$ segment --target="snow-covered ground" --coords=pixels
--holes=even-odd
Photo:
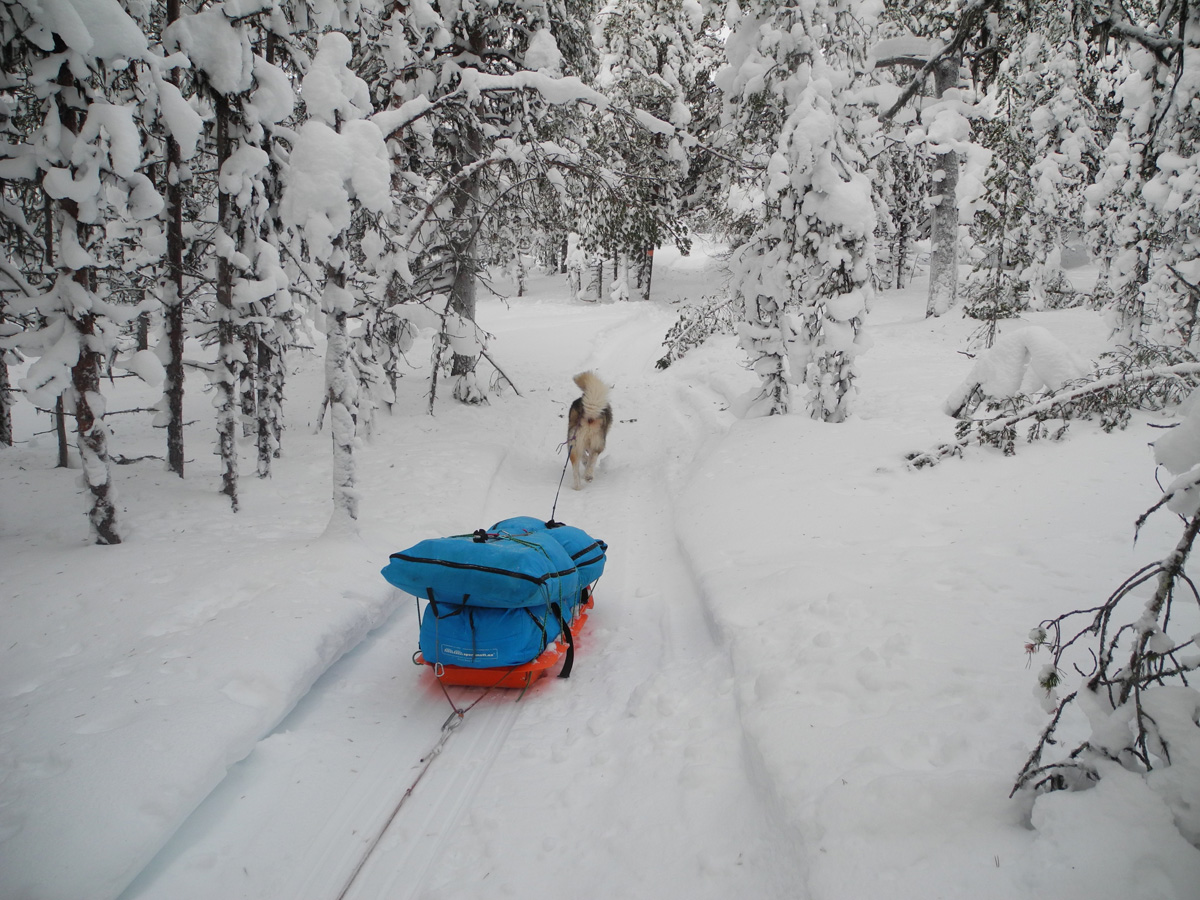
[[[284,452],[270,481],[255,479],[247,447],[239,514],[219,496],[207,394],[191,385],[188,476],[180,481],[151,459],[115,468],[127,541],[116,548],[90,545],[75,472],[56,470],[48,420],[18,406],[19,447],[0,450],[0,899],[9,900],[488,898],[566,891],[584,898],[721,898],[736,895],[819,900],[1048,897],[1195,900],[1200,852],[1180,836],[1162,799],[1140,777],[1113,770],[1090,792],[1009,801],[1010,786],[1045,721],[1023,646],[1039,620],[1103,600],[1130,572],[1174,546],[1179,524],[1160,513],[1133,545],[1133,520],[1157,498],[1146,416],[1112,436],[1080,422],[1062,444],[1020,445],[1014,459],[978,448],[925,472],[908,470],[903,455],[948,440],[954,427],[940,407],[973,366],[962,353],[973,322],[923,318],[923,284],[878,299],[853,420],[831,427],[803,416],[741,421],[731,412],[754,383],[729,336],[715,339],[663,372],[655,368],[674,299],[718,292],[720,267],[703,251],[686,258],[660,253],[653,303],[573,304],[557,278],[536,278],[528,297],[482,302],[480,321],[497,336],[492,353],[516,385],[477,410],[445,401],[425,415],[423,367],[402,382],[399,405],[359,452],[363,498],[359,536],[324,534],[330,511],[329,434],[311,434],[322,378],[319,358],[294,359]],[[595,482],[576,493],[565,484],[554,516],[609,542],[609,562],[569,680],[546,679],[524,694],[453,689],[450,699],[410,659],[417,642],[416,606],[379,577],[389,554],[427,537],[468,532],[514,514],[549,518],[559,480],[572,374],[590,367],[611,383],[616,422]],[[1106,330],[1096,313],[1074,310],[1026,316],[1089,358],[1103,348]],[[140,414],[114,417],[113,452],[131,458],[164,451]],[[112,409],[148,405],[154,392],[130,379],[106,386]],[[454,708],[479,700],[455,729],[442,730]]]

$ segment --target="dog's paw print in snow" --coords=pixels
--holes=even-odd
[[[278,689],[265,679],[259,676],[236,677],[221,688],[221,693],[231,700],[245,706],[258,709],[267,708],[277,697],[279,693]]]
[[[662,678],[656,674],[640,684],[632,691],[626,706],[627,714],[632,717],[639,717],[655,713],[664,717],[672,715],[674,711],[674,701],[671,691],[664,689]]]
[[[46,752],[12,757],[12,771],[19,775],[40,779],[56,777],[71,769],[71,761],[53,751]]]

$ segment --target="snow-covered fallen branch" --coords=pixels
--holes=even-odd
[[[665,335],[663,344],[668,350],[656,363],[657,369],[665,369],[714,334],[734,332],[738,313],[734,306],[737,298],[707,297],[698,304],[683,307],[678,318]]]
[[[1127,427],[1131,409],[1160,409],[1177,403],[1200,382],[1200,362],[1192,361],[1161,365],[1137,365],[1147,352],[1166,352],[1159,348],[1115,353],[1116,362],[1090,379],[1069,384],[1038,399],[1020,395],[986,404],[990,410],[999,414],[962,421],[957,425],[955,441],[937,446],[931,450],[909,453],[906,458],[915,469],[930,466],[949,456],[958,456],[971,444],[991,445],[1000,449],[1007,455],[1015,453],[1016,427],[1024,422],[1032,422],[1026,438],[1031,441],[1048,436],[1058,440],[1064,435],[1071,420],[1099,417],[1101,426],[1106,431]],[[1061,423],[1051,432],[1050,424],[1054,419]]]

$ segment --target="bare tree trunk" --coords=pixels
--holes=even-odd
[[[651,247],[646,249],[642,255],[639,267],[639,285],[642,289],[642,297],[644,301],[649,301],[651,294],[651,285],[653,272],[654,252],[654,248]]]
[[[69,442],[65,407],[61,393],[56,400],[53,418],[57,442],[57,468],[69,468]],[[44,259],[47,271],[53,271],[55,267],[55,238],[57,223],[54,204],[48,194],[43,194],[45,222]]]
[[[185,474],[183,419],[184,376],[184,255],[183,224],[184,185],[181,181],[181,150],[175,139],[168,134],[167,141],[166,212],[167,218],[167,275],[162,300],[164,307],[164,326],[168,350],[165,372],[164,394],[168,413],[167,429],[167,469],[180,477]],[[180,17],[180,0],[167,0],[166,23],[171,23]],[[179,78],[173,68],[167,77],[175,84]]]
[[[257,395],[256,383],[258,379],[257,366],[260,325],[250,324],[241,330],[241,337],[243,345],[243,362],[239,368],[239,401],[242,424],[242,436],[247,439],[256,433]]]
[[[68,468],[70,463],[69,456],[69,441],[67,432],[65,404],[61,395],[56,399],[55,410],[53,416],[58,447],[57,468]]]
[[[587,298],[599,302],[603,299],[604,258],[602,253],[596,250],[596,254],[590,267],[590,282],[586,293]]]
[[[905,220],[899,223],[895,239],[893,243],[895,280],[894,287],[901,290],[904,286],[905,267],[908,255],[909,237],[909,222]]]
[[[2,352],[0,352],[0,444],[12,447],[14,440],[11,412],[12,396],[8,366]],[[0,325],[3,325],[3,316],[0,314]]]
[[[275,360],[267,341],[258,341],[258,357],[255,368],[258,372],[257,397],[258,417],[254,423],[256,430],[254,444],[258,451],[258,477],[263,478],[271,474],[271,422],[274,417],[270,414],[275,411],[271,407],[271,377],[274,371]]]
[[[141,312],[137,318],[136,335],[136,344],[138,351],[144,351],[149,348],[150,316],[149,312]],[[140,292],[144,301],[145,296],[145,291]]]

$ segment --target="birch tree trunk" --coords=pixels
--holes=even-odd
[[[649,302],[651,295],[651,286],[653,271],[654,251],[654,247],[649,247],[642,252],[640,257],[638,269],[638,276],[639,286],[642,290],[642,299]]]
[[[238,413],[237,383],[238,379],[237,362],[241,353],[237,338],[233,297],[233,265],[226,255],[218,256],[216,293],[217,309],[218,359],[215,366],[214,381],[217,392],[217,415],[218,451],[222,469],[222,493],[229,497],[233,512],[238,512],[238,467],[236,437]],[[218,172],[231,154],[229,103],[223,95],[213,91],[214,108],[217,130],[216,147]],[[232,239],[237,224],[234,218],[232,198],[224,191],[218,194],[218,227]]]
[[[459,187],[455,203],[455,236],[452,243],[454,273],[450,297],[450,308],[468,323],[474,323],[477,305],[476,274],[480,268],[478,238],[480,215],[480,186],[478,172],[465,178]],[[475,370],[478,360],[476,356],[453,353],[451,375],[455,378],[452,395],[461,402],[472,404],[483,403],[486,398],[475,378]],[[460,169],[465,169],[482,159],[484,152],[483,136],[473,122],[465,126],[459,161]]]
[[[926,313],[927,317],[939,316],[950,310],[955,304],[957,297],[958,265],[958,221],[957,188],[959,177],[959,162],[955,150],[936,155],[930,192],[937,200],[931,211],[931,249],[929,290]],[[941,61],[935,70],[935,91],[938,98],[958,83],[960,62],[957,57]]]
[[[359,506],[356,485],[356,463],[354,450],[357,422],[357,382],[350,366],[350,340],[347,327],[348,314],[353,307],[353,298],[345,288],[346,275],[342,266],[335,262],[326,265],[326,283],[322,298],[322,308],[326,315],[326,402],[330,415],[333,457],[333,513],[331,524],[348,525],[357,520]],[[339,236],[334,243],[340,245],[343,238]]]

